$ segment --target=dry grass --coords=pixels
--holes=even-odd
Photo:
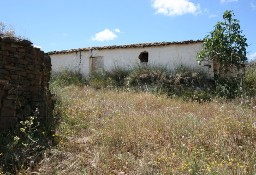
[[[223,103],[211,102],[202,104],[167,98],[163,96],[155,96],[151,94],[119,91],[99,90],[95,90],[88,87],[82,87],[71,86],[56,90],[61,102],[56,106],[56,114],[62,116],[56,137],[60,140],[58,146],[45,153],[45,157],[34,170],[40,174],[154,174],[256,174],[256,111],[238,106],[233,103]],[[31,169],[20,173],[32,173]]]

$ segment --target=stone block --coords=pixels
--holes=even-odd
[[[6,90],[10,90],[14,87],[9,83],[7,84],[5,84],[3,89]]]
[[[1,117],[15,117],[16,115],[16,109],[15,108],[11,108],[3,106],[1,110]]]
[[[16,70],[16,67],[14,66],[6,65],[4,66],[6,70]]]
[[[14,101],[18,99],[18,96],[15,94],[10,94],[6,96],[7,101],[8,100],[10,100]]]
[[[0,110],[2,105],[2,100],[5,94],[3,90],[0,90]]]
[[[0,129],[7,129],[13,127],[17,124],[17,118],[15,117],[0,117]]]
[[[21,114],[23,114],[21,115],[26,117],[29,116],[33,114],[33,111],[30,105],[26,105],[22,110]]]
[[[12,38],[14,37],[3,37],[2,40],[4,43],[8,43],[14,42],[16,41]],[[8,44],[6,44],[6,45],[7,45]],[[10,45],[9,44],[9,46],[10,46]]]
[[[52,113],[53,106],[48,104],[52,104],[52,101],[49,101],[51,94],[44,90],[49,88],[48,82],[50,78],[51,66],[51,58],[39,49],[32,48],[32,42],[24,40],[24,41],[18,39],[5,37],[5,38],[0,37],[0,102],[0,128],[12,126],[17,121],[19,117],[22,118],[22,116],[30,115],[37,107],[39,112],[40,110],[39,117],[46,117],[45,113],[51,115]]]
[[[0,79],[0,83],[1,85],[5,85],[9,83],[9,81],[5,79]]]
[[[21,44],[27,46],[31,46],[32,44],[33,43],[27,40],[23,40],[22,39]]]
[[[0,99],[1,99],[3,98],[5,93],[4,90],[0,89]],[[1,100],[0,100],[1,103],[2,100]],[[0,87],[1,89],[1,84]]]
[[[16,99],[14,100],[6,99],[6,98],[2,100],[3,106],[4,106],[8,108],[14,108],[15,110],[16,106],[16,101],[17,103]]]
[[[20,77],[16,75],[11,75],[11,79],[16,80]]]
[[[9,73],[10,72],[5,69],[0,69],[0,74],[8,75]]]

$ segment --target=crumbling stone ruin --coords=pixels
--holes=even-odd
[[[19,121],[30,115],[37,115],[39,119],[46,119],[52,116],[53,106],[52,96],[49,90],[49,83],[51,71],[51,62],[50,57],[38,48],[33,47],[32,43],[29,41],[16,38],[3,36],[0,35],[0,129],[4,129],[9,128],[13,126]]]

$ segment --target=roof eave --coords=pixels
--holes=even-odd
[[[203,40],[186,40],[188,41],[174,42],[163,42],[145,43],[134,44],[124,45],[116,45],[110,46],[94,47],[84,48],[74,49],[58,51],[53,51],[46,53],[49,55],[61,54],[65,54],[77,52],[83,51],[96,50],[112,49],[129,48],[142,48],[149,47],[164,46],[175,45],[192,44],[199,43],[203,43]]]

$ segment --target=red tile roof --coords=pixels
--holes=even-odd
[[[173,42],[162,42],[144,43],[135,44],[123,45],[116,45],[110,46],[94,47],[82,48],[66,50],[58,51],[54,51],[48,52],[48,55],[60,54],[64,54],[76,52],[82,51],[97,50],[111,49],[128,48],[140,48],[151,47],[160,46],[177,45],[186,44],[201,43],[204,41],[202,40],[187,40],[189,41]]]

